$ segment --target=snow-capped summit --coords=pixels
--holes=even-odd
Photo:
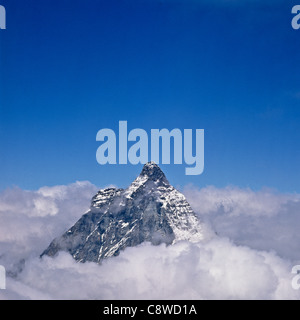
[[[153,162],[148,162],[143,168],[141,173],[127,189],[108,188],[99,191],[92,199],[90,210],[85,214],[67,231],[60,237],[56,238],[42,254],[53,256],[61,250],[68,251],[76,260],[81,262],[90,261],[99,262],[105,258],[118,255],[120,251],[129,246],[135,246],[149,240],[154,246],[161,243],[172,244],[181,240],[196,242],[204,238],[203,227],[183,195],[171,186],[159,166]]]
[[[158,165],[154,162],[152,161],[145,164],[141,173],[140,176],[144,177],[145,175],[148,179],[149,180],[158,181],[158,180],[162,181],[163,180],[168,183],[167,179],[166,179],[165,175]]]

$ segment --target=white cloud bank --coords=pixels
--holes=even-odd
[[[8,189],[0,193],[0,264],[4,265],[8,270],[14,270],[13,265],[22,259],[26,259],[31,256],[38,256],[49,244],[53,239],[61,234],[79,219],[82,215],[89,207],[92,196],[97,192],[97,188],[89,182],[77,182],[67,186],[44,187],[36,191],[28,191],[18,188]]]
[[[146,243],[134,248],[128,248],[119,256],[107,260],[100,266],[94,263],[77,263],[69,254],[62,252],[55,258],[45,257],[39,259],[39,254],[49,245],[50,241],[69,227],[88,209],[91,197],[96,193],[97,188],[88,182],[78,182],[68,186],[46,187],[36,191],[26,191],[19,189],[10,189],[0,193],[0,263],[15,275],[7,277],[6,290],[0,290],[0,299],[300,299],[300,291],[293,290],[291,284],[292,279],[291,268],[299,257],[292,249],[299,246],[299,236],[296,232],[300,225],[299,219],[300,195],[285,195],[266,190],[257,192],[230,187],[222,189],[211,187],[200,189],[189,187],[184,191],[189,201],[199,216],[217,230],[219,237],[202,243],[194,244],[183,242],[167,247],[163,245],[156,247]],[[17,272],[20,259],[25,259],[25,264],[22,272]]]
[[[216,188],[212,186],[200,189],[191,186],[185,188],[184,192],[191,205],[198,214],[202,220],[207,221],[220,236],[228,237],[238,244],[246,245],[252,248],[262,250],[275,250],[281,257],[300,262],[300,194],[282,194],[272,190],[266,189],[255,192],[249,189],[242,189],[235,187],[228,187],[221,189]]]

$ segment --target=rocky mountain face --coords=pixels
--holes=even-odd
[[[69,252],[79,262],[91,261],[100,263],[102,259],[118,255],[125,247],[135,246],[147,241],[155,245],[162,243],[171,244],[181,240],[188,240],[194,242],[204,239],[203,227],[183,195],[170,185],[161,169],[153,161],[145,164],[141,173],[127,189],[108,188],[100,191],[93,197],[89,211],[85,214],[67,231],[61,236],[53,240],[47,249],[41,255],[53,256],[62,250]]]

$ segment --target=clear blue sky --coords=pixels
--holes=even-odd
[[[288,192],[300,192],[300,31],[291,29],[292,7],[300,1],[262,0],[218,1],[184,0],[147,0],[71,0],[0,0],[7,10],[7,30],[0,30],[0,189],[16,185],[26,189],[35,189],[45,185],[67,184],[79,180],[88,180],[99,186],[114,184],[125,188],[141,170],[142,165],[112,165],[100,166],[96,161],[96,151],[99,145],[96,141],[96,132],[103,128],[117,129],[119,120],[127,120],[129,129],[140,128],[146,129],[177,128],[205,129],[205,171],[200,176],[184,176],[185,165],[161,165],[175,187],[192,183],[199,186],[214,185],[221,187],[229,184],[256,189],[266,186]]]

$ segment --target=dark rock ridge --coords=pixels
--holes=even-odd
[[[180,240],[187,240],[195,242],[203,239],[203,229],[201,224],[183,195],[170,185],[162,170],[153,162],[145,164],[141,173],[127,189],[108,188],[100,191],[93,197],[89,211],[85,214],[67,231],[61,236],[53,240],[49,246],[41,255],[55,256],[61,250],[69,252],[75,260],[82,262],[89,261],[100,263],[102,259],[118,255],[124,248],[135,246],[147,241],[155,245],[162,243],[172,244]]]

